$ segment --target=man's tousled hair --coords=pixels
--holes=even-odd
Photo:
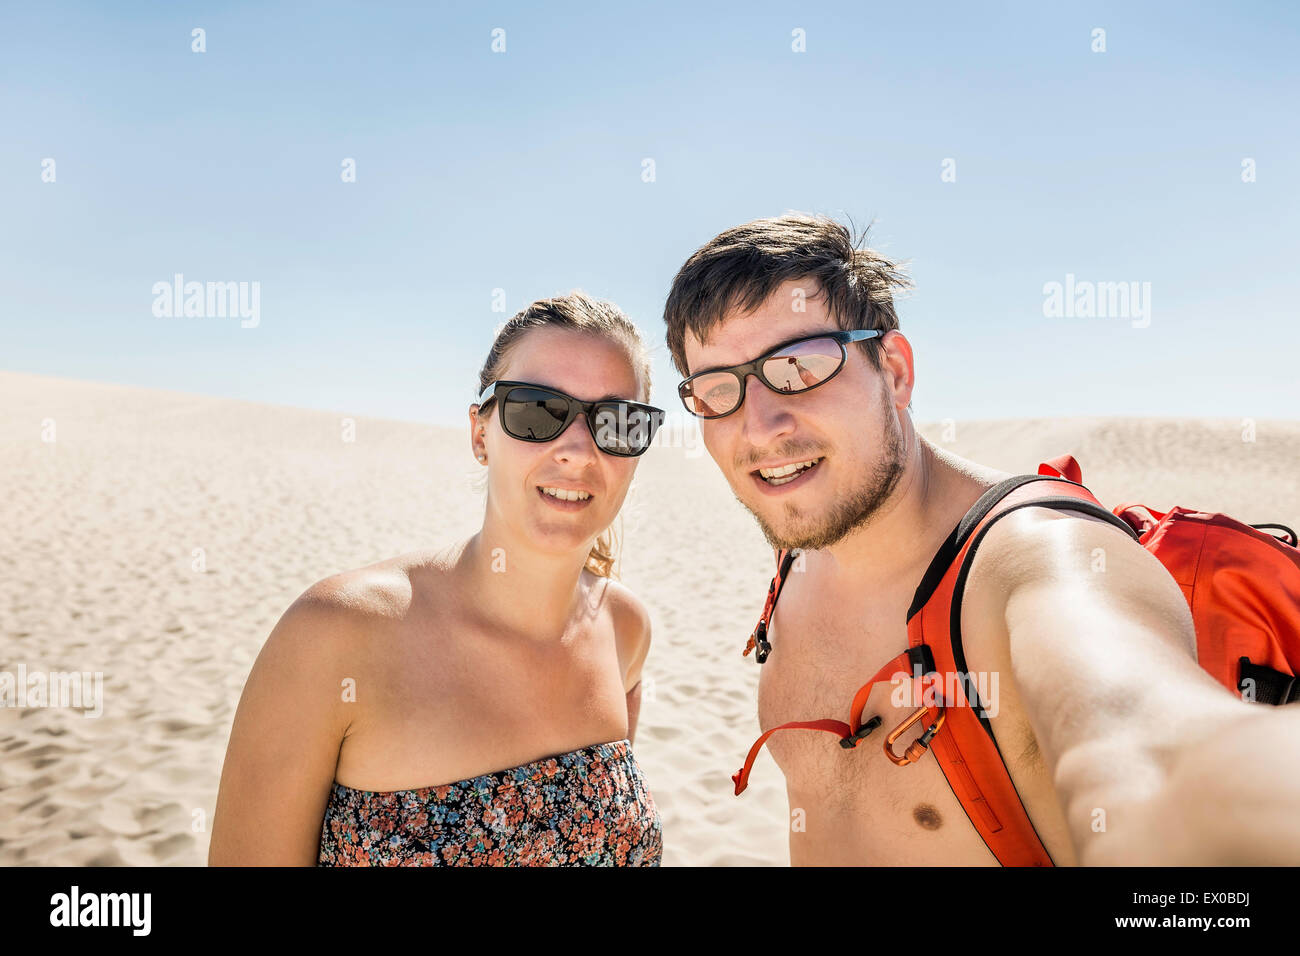
[[[828,217],[792,213],[783,216],[756,220],[727,230],[696,251],[677,273],[665,306],[668,346],[675,366],[682,375],[690,374],[684,351],[688,332],[701,341],[735,309],[747,314],[761,306],[784,281],[807,279],[817,287],[807,291],[808,298],[824,294],[827,310],[842,330],[878,329],[883,332],[899,328],[893,301],[894,291],[912,287],[901,266],[864,245],[868,228],[855,238],[848,227]],[[874,369],[880,370],[879,338],[861,342]]]

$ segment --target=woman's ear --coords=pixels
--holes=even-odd
[[[480,423],[477,413],[480,406],[473,403],[469,408],[469,415],[471,427],[471,449],[477,460],[481,463],[486,463],[485,429]]]

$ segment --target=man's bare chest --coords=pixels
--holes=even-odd
[[[781,730],[768,739],[768,748],[786,778],[792,811],[791,862],[821,863],[975,865],[997,863],[954,795],[934,755],[928,752],[914,763],[898,766],[885,754],[886,737],[918,710],[912,682],[901,676],[875,685],[861,714],[862,722],[879,715],[882,724],[851,749],[844,748],[835,734],[803,729]],[[787,604],[783,594],[770,630],[772,650],[759,677],[759,721],[764,731],[789,721],[829,718],[851,723],[850,706],[860,687],[907,647],[906,604],[901,598],[877,603],[810,601],[806,592]],[[927,728],[921,719],[898,737],[891,749],[898,755]]]

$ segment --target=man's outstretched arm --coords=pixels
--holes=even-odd
[[[1062,804],[1079,861],[1085,865],[1295,864],[1300,861],[1300,708],[1279,708],[1240,701],[1197,665],[1191,615],[1181,591],[1156,558],[1117,529],[1099,521],[1067,517],[1040,509],[1024,509],[999,521],[984,540],[971,571],[987,581],[972,639],[985,643],[986,659],[1008,661],[1015,688],[1041,747]]]

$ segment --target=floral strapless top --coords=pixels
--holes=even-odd
[[[594,745],[450,784],[400,791],[363,791],[334,782],[323,821],[318,860],[320,866],[593,865],[658,866],[662,852],[662,822],[627,739]]]

